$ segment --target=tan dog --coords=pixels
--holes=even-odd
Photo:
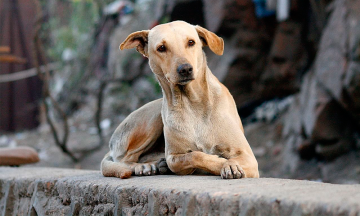
[[[150,30],[139,31],[130,34],[120,46],[120,50],[134,48],[148,58],[150,66],[161,86],[164,97],[147,104],[130,114],[117,128],[110,141],[110,151],[104,158],[101,165],[101,169],[104,176],[113,176],[127,179],[131,174],[140,175],[148,175],[166,172],[166,163],[171,171],[179,175],[191,174],[197,169],[203,170],[226,179],[251,177],[255,178],[259,177],[257,161],[244,135],[243,127],[232,96],[226,87],[220,83],[207,66],[206,56],[202,49],[203,46],[207,46],[218,55],[223,55],[224,44],[222,39],[213,33],[199,26],[194,26],[182,21],[177,21],[159,25]],[[166,162],[160,160],[165,154]],[[165,151],[163,138],[165,138]]]

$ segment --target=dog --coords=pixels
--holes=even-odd
[[[156,26],[150,30],[137,31],[129,35],[120,45],[121,50],[134,48],[144,56],[148,58],[150,67],[162,88],[163,98],[151,102],[143,106],[129,115],[116,129],[109,142],[110,152],[106,154],[101,163],[101,171],[104,176],[111,177],[128,178],[132,175],[140,176],[166,173],[170,169],[174,174],[185,175],[192,174],[196,170],[201,170],[219,176],[224,179],[259,178],[258,164],[249,144],[244,135],[244,130],[233,97],[225,86],[219,82],[209,69],[203,47],[208,46],[212,52],[218,55],[222,55],[224,50],[224,43],[222,38],[202,27],[189,24],[183,21],[175,21],[169,23]]]

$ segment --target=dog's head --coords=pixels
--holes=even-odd
[[[202,27],[191,25],[182,21],[175,21],[170,23],[159,25],[150,30],[146,30],[135,32],[129,35],[120,46],[121,50],[125,49],[136,48],[137,51],[149,58],[149,63],[152,70],[155,74],[166,79],[173,84],[185,85],[187,84],[196,78],[204,61],[204,57],[202,49],[203,46],[208,46],[216,55],[223,55],[224,43],[222,39],[215,34]]]

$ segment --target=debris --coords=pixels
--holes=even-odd
[[[77,54],[73,49],[69,48],[65,48],[63,52],[62,53],[62,60],[66,62],[73,60],[76,58],[77,58]]]
[[[276,10],[277,4],[277,0],[267,0],[266,3],[266,9],[272,11]]]
[[[104,15],[110,16],[108,15],[113,15],[117,14],[121,12],[123,14],[129,14],[133,13],[134,9],[134,7],[132,3],[128,1],[115,1],[106,6],[103,10]]]
[[[282,149],[282,147],[278,145],[279,146],[275,146],[273,149],[272,154],[275,156],[279,155],[281,153]]]
[[[360,174],[360,166],[359,166],[355,168],[356,173],[359,174]]]
[[[7,147],[9,142],[9,138],[5,135],[4,135],[0,137],[0,147]]]
[[[273,10],[269,10],[267,9],[266,0],[253,0],[253,1],[255,5],[255,12],[257,17],[260,18],[271,16],[275,14],[275,11]]]
[[[92,135],[94,135],[98,134],[98,129],[95,127],[91,127],[88,129],[88,133]]]
[[[280,22],[284,21],[289,18],[290,10],[290,0],[277,0],[277,5],[276,16],[278,21]]]
[[[253,117],[255,121],[260,121],[271,122],[274,120],[289,107],[293,100],[293,96],[289,96],[284,99],[280,100],[277,99],[270,101],[265,102],[261,105],[255,109],[255,112]]]
[[[111,124],[111,120],[107,118],[107,119],[102,120],[100,124],[101,129],[106,130],[110,128]]]
[[[9,139],[8,146],[9,148],[13,148],[17,147],[17,143],[15,139]]]
[[[276,14],[277,20],[280,22],[284,21],[288,19],[290,14],[290,0],[253,0],[253,1],[255,5],[255,11],[256,15],[258,18],[262,18],[274,15]]]
[[[255,156],[257,157],[261,157],[265,155],[266,154],[266,150],[265,147],[257,147],[252,149]]]

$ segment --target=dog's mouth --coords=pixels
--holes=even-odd
[[[185,85],[189,83],[195,79],[192,77],[190,78],[183,79],[178,82],[179,85]]]

